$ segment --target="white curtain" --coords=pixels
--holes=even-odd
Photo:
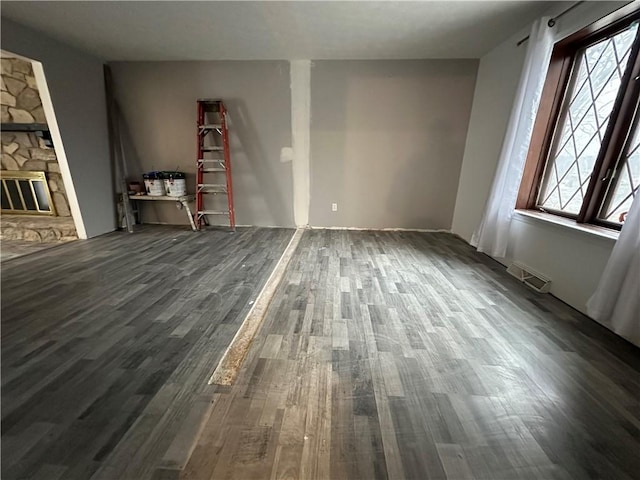
[[[587,303],[587,312],[591,317],[608,326],[615,332],[640,347],[640,189],[637,193],[601,278],[595,293]]]
[[[529,37],[527,51],[519,85],[512,109],[493,184],[481,223],[472,236],[471,243],[480,251],[495,257],[506,257],[509,230],[515,207],[519,188],[533,128],[554,42],[554,30],[547,25],[549,18],[544,17],[534,23]],[[485,121],[492,121],[489,117]]]

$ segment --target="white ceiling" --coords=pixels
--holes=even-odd
[[[550,7],[550,2],[526,1],[311,1],[279,2],[272,1],[200,2],[166,1],[147,2],[63,1],[2,1],[2,15],[60,40],[96,54],[106,60],[345,59],[477,58],[519,30]]]

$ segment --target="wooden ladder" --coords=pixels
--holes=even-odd
[[[233,200],[232,181],[227,120],[227,111],[222,100],[201,99],[197,101],[197,165],[196,188],[196,225],[199,230],[205,225],[209,225],[208,216],[228,216],[230,230],[235,231],[235,216]],[[207,209],[204,204],[205,195],[210,195],[214,197],[226,196],[226,207],[212,209]],[[213,198],[209,201],[213,204],[217,200]]]

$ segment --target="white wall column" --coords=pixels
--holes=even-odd
[[[293,185],[294,219],[297,227],[302,227],[308,225],[309,221],[310,195],[310,123],[311,119],[310,76],[311,60],[295,60],[290,62],[292,143],[293,157],[292,171],[293,175]]]
[[[75,225],[79,239],[87,239],[87,234],[81,212],[66,154],[52,101],[42,63],[37,61],[31,61],[43,108],[49,129],[54,145],[55,152],[66,192],[72,217]]]

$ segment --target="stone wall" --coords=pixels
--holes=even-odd
[[[57,216],[66,217],[72,222],[68,199],[55,152],[53,148],[47,146],[42,139],[34,133],[6,131],[2,130],[1,137],[1,164],[2,170],[18,171],[45,171]],[[44,114],[31,63],[17,58],[8,58],[4,57],[0,60],[2,65],[1,76],[1,95],[2,123],[37,123],[46,124],[46,119]],[[5,215],[6,221],[11,216],[12,229],[16,228],[16,215]],[[69,237],[67,228],[63,237]],[[33,223],[33,216],[30,216],[29,224]]]
[[[46,123],[46,120],[34,75],[31,63],[17,58],[1,58],[1,95],[0,99],[2,113],[1,118],[2,123]]]

